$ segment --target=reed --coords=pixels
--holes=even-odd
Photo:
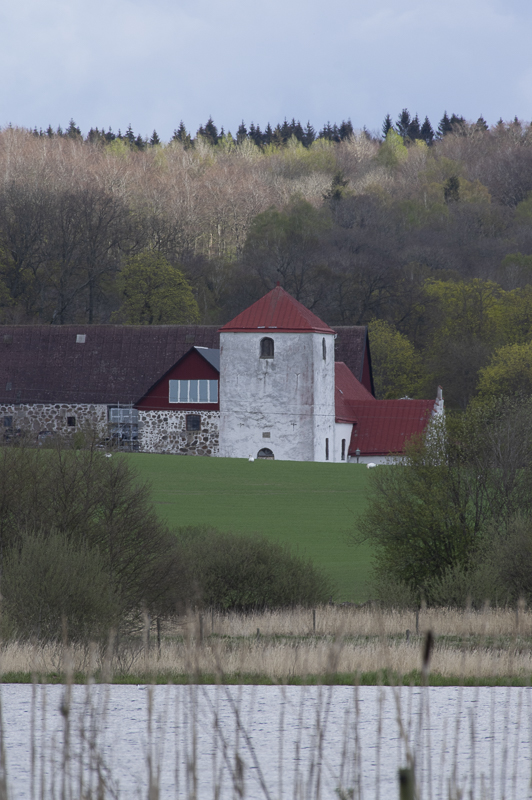
[[[181,679],[218,682],[233,681],[240,675],[250,680],[284,683],[324,678],[352,683],[355,676],[365,676],[363,681],[396,681],[406,674],[412,681],[414,673],[419,672],[421,643],[427,631],[432,631],[435,642],[432,655],[432,682],[505,682],[526,684],[532,674],[532,613],[523,609],[485,609],[481,612],[441,609],[410,612],[325,606],[314,611],[300,609],[252,614],[191,613],[173,620],[149,624],[137,638],[113,640],[108,648],[73,646],[68,649],[72,673],[82,682],[89,675],[96,675],[99,679],[164,681]],[[39,645],[9,640],[1,648],[1,671],[7,677],[38,675],[53,681],[65,675],[65,650],[62,645],[46,643]]]

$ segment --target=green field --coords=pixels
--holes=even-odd
[[[353,465],[279,461],[256,461],[147,454],[127,454],[127,458],[140,476],[151,483],[157,511],[173,526],[208,524],[225,531],[258,532],[268,537],[288,544],[299,554],[310,558],[331,576],[337,588],[335,600],[362,602],[369,596],[366,584],[370,561],[370,552],[366,545],[355,547],[347,542],[347,537],[365,506],[368,472],[365,466]]]

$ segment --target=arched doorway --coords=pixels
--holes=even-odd
[[[265,459],[274,460],[274,455],[272,451],[268,448],[264,448],[258,451],[257,458],[260,459]]]

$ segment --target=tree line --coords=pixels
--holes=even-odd
[[[449,405],[464,409],[480,388],[481,371],[495,366],[504,347],[526,347],[532,342],[529,315],[532,256],[532,126],[518,120],[491,126],[445,114],[430,144],[416,133],[420,120],[404,110],[381,138],[350,130],[338,140],[321,135],[306,145],[288,124],[282,142],[257,145],[248,132],[235,138],[204,128],[192,145],[178,139],[139,149],[124,137],[101,143],[84,139],[74,123],[62,134],[46,135],[8,127],[0,132],[0,322],[5,323],[130,323],[135,324],[224,323],[280,281],[288,291],[331,325],[371,324],[374,361],[380,396],[430,396],[441,382]],[[385,359],[393,344],[399,359]],[[514,364],[524,360],[512,351]]]

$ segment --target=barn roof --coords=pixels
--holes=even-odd
[[[260,331],[293,332],[317,332],[331,334],[335,333],[332,329],[281,287],[277,286],[221,328],[221,332],[256,332]]]
[[[78,325],[56,326],[1,326],[0,331],[0,403],[127,403],[136,401],[195,344],[215,349],[220,346],[217,326],[86,326]]]
[[[136,402],[194,345],[209,349],[200,351],[205,358],[217,358],[211,351],[219,349],[219,333],[216,326],[192,325],[188,326],[50,325],[0,325],[0,403],[123,403]],[[340,327],[335,342],[335,351],[355,375],[362,375],[366,350],[366,329],[362,327]],[[78,337],[85,337],[84,343],[78,342]],[[220,366],[212,362],[217,370]]]
[[[336,422],[356,422],[357,418],[356,408],[357,402],[378,402],[364,386],[360,383],[349,369],[345,363],[341,362],[335,362],[335,402]]]
[[[403,452],[406,441],[414,435],[423,433],[435,407],[435,400],[374,400],[368,401],[356,402],[355,406],[356,422],[353,426],[349,450],[349,455],[354,455],[357,447],[362,455],[389,455]]]

